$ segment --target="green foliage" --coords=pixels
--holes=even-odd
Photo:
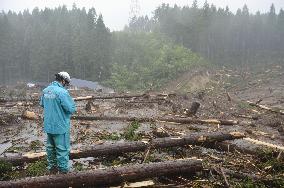
[[[250,179],[245,179],[239,183],[237,183],[239,184],[234,187],[239,188],[257,188],[255,187],[260,188],[266,188],[266,186],[262,183],[256,182]]]
[[[75,162],[73,166],[73,168],[77,171],[82,171],[83,169],[83,164],[79,163],[80,162]]]
[[[276,178],[265,180],[267,179],[261,180],[259,180],[255,181],[248,178],[243,180],[234,187],[239,188],[261,188],[278,187],[284,187],[284,180],[280,178]]]
[[[268,168],[269,171],[274,174],[283,173],[284,171],[284,163],[283,161],[279,161],[275,158],[271,158],[270,160],[265,161],[261,163],[258,163],[257,166],[262,169]]]
[[[135,141],[142,139],[140,138],[142,137],[135,132],[140,126],[141,125],[137,122],[135,121],[131,123],[130,123],[126,129],[123,135],[123,136],[126,140]]]
[[[150,33],[138,33],[116,32],[113,37],[115,47],[114,58],[114,63],[111,70],[111,76],[106,83],[115,88],[123,90],[128,89],[133,89],[131,90],[155,88],[160,87],[168,81],[175,78],[180,74],[197,65],[204,65],[206,64],[205,60],[180,45],[175,44],[161,35]]]
[[[12,171],[12,164],[4,161],[0,161],[0,181],[6,180],[9,179],[9,175],[8,173]]]
[[[145,161],[145,163],[158,162],[156,161],[157,159],[153,154],[152,156],[150,152]]]
[[[23,178],[24,176],[24,174],[22,172],[15,170],[11,171],[6,175],[8,175],[8,179],[6,180],[10,179],[8,180],[13,180]]]
[[[13,146],[9,148],[6,152],[16,152],[24,150],[23,149],[23,147],[17,146]]]
[[[99,136],[99,139],[106,140],[120,140],[121,138],[121,136],[117,133],[111,133],[109,134],[104,134]]]
[[[36,150],[40,148],[41,148],[42,144],[41,141],[37,140],[33,141],[30,143],[30,149],[32,150]]]
[[[47,170],[47,161],[45,160],[39,160],[41,161],[37,161],[34,163],[29,164],[26,170],[26,172],[27,176],[31,176],[32,177],[37,176],[41,176],[45,174],[46,174]]]
[[[281,159],[277,160],[278,152],[274,151],[275,150],[265,149],[267,150],[262,150],[258,152],[258,156],[260,156],[259,161],[257,164],[257,167],[266,171],[269,171],[270,174],[275,174],[273,175],[282,174],[284,173],[284,161]]]
[[[122,134],[116,133],[103,134],[99,136],[100,139],[105,140],[114,140],[114,141],[122,139],[133,141],[136,141],[141,139],[141,136],[136,132],[140,125],[138,122],[134,121],[135,122],[130,123],[127,127]]]

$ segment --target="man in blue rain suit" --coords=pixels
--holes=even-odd
[[[44,130],[47,135],[46,148],[47,157],[48,165],[48,170],[51,172],[55,172],[58,170],[62,173],[67,173],[69,170],[70,137],[70,119],[72,114],[76,112],[76,107],[74,101],[71,97],[68,92],[64,87],[69,85],[71,80],[69,74],[66,72],[60,72],[55,75],[55,81],[45,88],[41,97],[40,104],[44,109]]]

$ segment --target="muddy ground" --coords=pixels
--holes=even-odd
[[[280,114],[280,109],[284,109],[284,67],[277,65],[261,66],[252,69],[240,70],[227,68],[211,70],[196,70],[182,76],[177,80],[172,82],[165,88],[159,91],[145,91],[147,97],[138,98],[94,100],[86,106],[88,101],[77,101],[78,115],[133,117],[191,117],[201,119],[237,120],[240,124],[231,126],[217,125],[182,124],[162,122],[142,123],[107,121],[84,121],[72,120],[71,137],[72,149],[82,149],[97,144],[102,144],[106,142],[123,142],[129,140],[137,140],[154,138],[164,136],[176,136],[189,135],[196,132],[201,133],[228,131],[237,131],[245,133],[247,137],[284,147],[284,115]],[[198,146],[176,147],[167,149],[151,150],[146,162],[163,161],[182,158],[196,157],[204,160],[204,171],[193,176],[163,177],[156,177],[141,185],[145,186],[150,182],[148,186],[157,187],[222,187],[226,186],[239,187],[279,187],[284,186],[284,169],[283,154],[278,150],[259,146],[243,139],[228,142],[237,147],[233,151],[229,151]],[[40,96],[41,88],[29,88],[20,85],[1,88],[0,113],[0,154],[7,157],[24,154],[28,152],[37,152],[44,151],[44,144],[45,136],[42,130],[42,110],[35,100],[33,104],[21,105],[14,105],[16,100],[22,99],[22,104],[26,103],[23,99],[36,99]],[[70,161],[72,165],[72,171],[78,171],[137,163],[141,163],[144,159],[144,152],[127,154],[120,156],[81,159]],[[2,180],[16,179],[21,177],[43,175],[47,173],[45,169],[46,163],[43,161],[18,167],[12,167],[13,170],[0,172]],[[84,89],[69,91],[73,97],[86,96],[92,95],[97,96],[136,94],[138,93],[120,93],[110,94]],[[27,120],[20,116],[25,110],[32,111],[38,116],[38,120]],[[200,107],[195,115],[189,114],[188,110],[193,102],[200,102]],[[277,112],[273,112],[249,105],[247,101],[273,108]],[[222,174],[222,169],[231,170],[240,174],[248,174],[247,176],[237,177],[229,173]],[[254,180],[250,178],[255,175],[260,179]],[[171,95],[158,95],[162,93]],[[125,136],[128,132],[130,136]],[[248,150],[252,152],[244,152]]]

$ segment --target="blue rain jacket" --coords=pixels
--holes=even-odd
[[[68,92],[59,82],[55,81],[43,90],[43,93],[41,97],[40,104],[44,109],[44,130],[46,133],[55,134],[63,134],[70,130],[70,119],[72,114],[75,113],[76,109],[75,103],[71,96],[70,96]]]

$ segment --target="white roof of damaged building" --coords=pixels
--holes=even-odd
[[[101,85],[97,82],[96,82],[85,80],[74,78],[72,78],[70,84],[72,86],[79,88],[87,88],[95,90],[101,89],[105,92],[112,92],[113,90],[113,89],[105,87]]]

